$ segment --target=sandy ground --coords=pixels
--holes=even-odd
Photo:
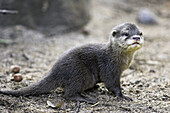
[[[17,89],[21,87],[24,87],[32,83],[37,81],[48,72],[61,54],[65,51],[76,46],[87,43],[100,43],[107,42],[109,33],[114,26],[125,22],[132,22],[137,24],[143,32],[145,39],[145,45],[136,55],[134,61],[128,70],[126,70],[122,76],[121,83],[124,93],[134,99],[132,102],[118,100],[110,94],[103,84],[98,84],[99,88],[86,93],[90,96],[97,99],[100,103],[93,105],[82,102],[80,104],[79,112],[152,112],[163,112],[165,113],[170,111],[170,50],[169,52],[170,44],[170,38],[169,34],[170,30],[170,3],[168,0],[164,0],[157,2],[159,0],[144,0],[147,2],[138,1],[136,4],[135,0],[122,0],[118,3],[111,0],[103,1],[105,0],[97,0],[99,1],[92,0],[91,9],[92,18],[88,25],[84,29],[90,34],[88,35],[83,34],[81,30],[77,32],[68,33],[61,35],[61,34],[50,36],[45,35],[39,32],[28,29],[22,26],[17,26],[5,28],[0,30],[0,34],[1,38],[9,39],[14,44],[4,45],[0,45],[0,89],[4,90],[9,89]],[[72,101],[65,100],[63,97],[63,91],[60,89],[57,90],[45,95],[24,97],[13,97],[0,94],[0,112],[5,113],[32,113],[75,112],[78,108],[77,103]],[[141,25],[136,22],[136,18],[139,10],[144,7],[147,7],[157,15],[159,24],[157,25]],[[9,67],[14,64],[21,66],[21,73],[24,78],[22,82],[15,82],[10,79],[14,78],[10,76]],[[63,101],[64,101],[61,107],[56,109],[51,108],[47,105],[47,101],[49,101],[56,105]]]

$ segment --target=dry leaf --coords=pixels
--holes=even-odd
[[[55,108],[55,105],[53,104],[49,101],[47,101],[47,105],[50,107]]]
[[[56,108],[55,109],[59,108],[63,105],[64,101],[62,101],[64,100],[60,101],[60,103],[56,105],[53,104],[49,101],[47,101],[47,105],[52,108]]]

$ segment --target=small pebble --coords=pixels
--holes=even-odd
[[[141,92],[138,90],[136,90],[136,94],[139,94]]]
[[[143,85],[141,84],[139,84],[138,87],[143,87]]]
[[[148,72],[152,73],[156,73],[156,71],[152,69]]]
[[[152,106],[149,106],[149,109],[152,109]]]
[[[147,84],[146,83],[146,87],[149,87],[151,85]]]
[[[140,80],[136,80],[135,83],[135,84],[139,84],[141,81]]]

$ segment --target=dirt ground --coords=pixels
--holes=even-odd
[[[170,29],[170,2],[167,0],[146,0],[142,1],[132,0],[120,0],[119,2],[111,0],[103,1],[105,0],[92,0],[91,7],[91,20],[87,26],[85,26],[84,30],[69,33],[52,35],[52,36],[43,34],[39,32],[28,29],[22,26],[17,26],[0,29],[0,37],[8,40],[12,42],[12,44],[0,44],[0,89],[2,90],[17,89],[21,87],[24,87],[32,83],[37,81],[48,72],[61,54],[65,51],[76,46],[87,43],[102,43],[107,42],[109,33],[114,26],[125,22],[132,22],[137,24],[143,32],[145,39],[144,47],[136,54],[134,61],[128,70],[126,70],[122,76],[121,83],[124,93],[134,99],[132,102],[119,100],[110,94],[103,84],[98,84],[99,88],[98,89],[87,92],[88,95],[95,98],[100,102],[95,105],[93,105],[82,102],[80,104],[79,112],[145,112],[160,112],[165,113],[170,111],[170,48],[170,35],[169,37]],[[63,97],[63,92],[60,88],[51,93],[38,96],[20,97],[13,97],[0,94],[0,112],[5,113],[38,113],[71,112],[77,112],[78,107],[76,102],[65,100]],[[144,7],[147,7],[158,16],[158,25],[143,25],[137,23],[136,18],[139,10]],[[15,82],[10,79],[14,78],[10,76],[9,67],[14,64],[21,66],[21,73],[24,77],[21,82]],[[47,101],[51,101],[55,106],[64,101],[61,107],[54,109],[47,105]]]

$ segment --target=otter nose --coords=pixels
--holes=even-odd
[[[140,40],[140,37],[133,37],[134,40]]]

